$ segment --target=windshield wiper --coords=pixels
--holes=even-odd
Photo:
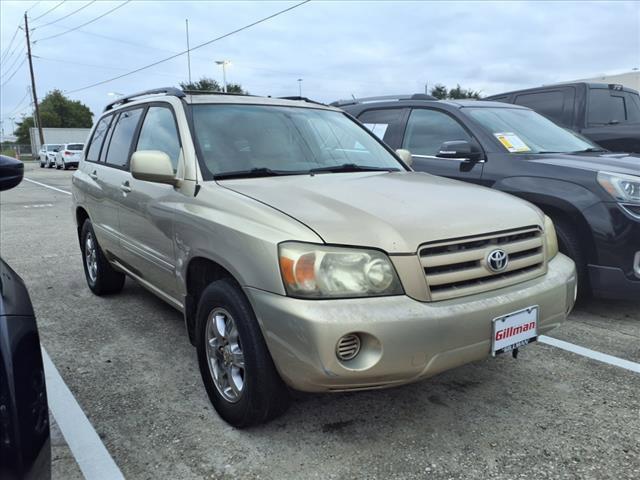
[[[319,173],[324,173],[326,172],[331,173],[354,172],[381,171],[399,171],[400,169],[392,167],[363,166],[351,163],[345,163],[345,164],[314,168],[309,170],[308,173],[312,174]]]
[[[582,150],[571,152],[574,153],[582,153],[601,152],[607,152],[607,150],[605,149],[594,147],[589,147],[589,148]]]
[[[214,180],[241,178],[254,178],[263,177],[280,176],[302,174],[306,173],[306,171],[285,171],[273,170],[269,168],[262,167],[252,169],[235,171],[218,173],[213,176]]]

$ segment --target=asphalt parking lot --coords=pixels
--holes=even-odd
[[[267,425],[239,432],[221,421],[209,403],[199,375],[195,353],[187,338],[180,314],[129,279],[120,295],[98,298],[86,287],[71,206],[71,172],[39,168],[37,163],[27,163],[24,177],[60,190],[54,190],[26,180],[15,189],[1,194],[0,254],[26,280],[37,315],[42,344],[125,478],[285,478],[432,478],[436,479],[493,478],[640,479],[640,374],[538,342],[522,350],[517,360],[507,355],[462,367],[422,382],[390,390],[330,395],[301,395],[286,414]],[[636,302],[590,301],[578,306],[566,324],[550,334],[557,339],[640,364],[640,300]],[[57,427],[53,429],[53,475],[59,479],[83,478],[75,456]]]

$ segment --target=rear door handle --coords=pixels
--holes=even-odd
[[[97,172],[95,171],[93,171],[90,175],[89,173],[90,178],[94,180],[97,180],[98,178]]]
[[[128,181],[126,181],[121,184],[120,188],[122,192],[127,193],[131,192],[132,190],[130,186]]]

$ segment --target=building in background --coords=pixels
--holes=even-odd
[[[89,134],[90,130],[89,128],[42,128],[45,144],[85,143]],[[33,127],[30,130],[31,150],[35,159],[40,149],[40,142],[37,128]]]

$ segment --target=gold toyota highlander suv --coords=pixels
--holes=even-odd
[[[74,208],[87,283],[98,296],[121,291],[126,274],[183,313],[190,341],[195,345],[204,386],[219,415],[238,428],[269,420],[287,407],[288,387],[304,391],[343,391],[388,387],[412,382],[467,363],[524,346],[564,321],[575,301],[576,279],[573,261],[559,253],[553,223],[533,205],[503,193],[409,170],[407,151],[393,152],[343,111],[309,101],[190,92],[167,88],[121,98],[108,106],[93,129],[73,181]]]

